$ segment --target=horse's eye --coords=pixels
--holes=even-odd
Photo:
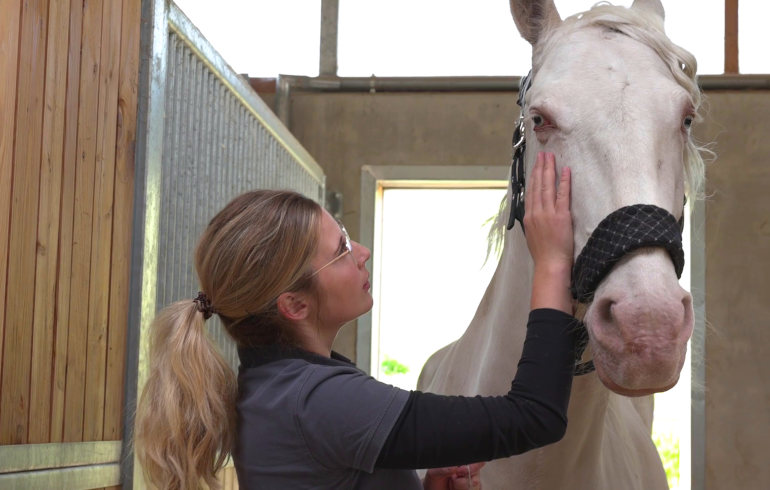
[[[684,128],[689,130],[691,128],[694,121],[694,116],[690,115],[689,115],[684,118],[683,123]]]
[[[546,123],[545,122],[545,118],[543,116],[539,115],[535,114],[537,115],[533,115],[532,120],[535,127],[537,127],[541,126]]]

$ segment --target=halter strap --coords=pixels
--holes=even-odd
[[[620,259],[630,252],[643,247],[661,247],[668,251],[674,264],[677,277],[681,277],[684,265],[684,253],[682,247],[681,227],[684,220],[677,221],[675,217],[664,209],[654,205],[637,204],[618,209],[602,220],[593,232],[574,264],[572,274],[572,294],[574,298],[583,303],[591,302],[598,285]]]
[[[517,103],[521,108],[519,117],[513,134],[512,143],[512,151],[511,174],[510,180],[511,188],[511,196],[512,202],[507,226],[507,230],[511,230],[514,226],[516,221],[520,223],[522,230],[524,230],[523,221],[525,210],[524,203],[525,181],[525,168],[524,157],[526,148],[524,118],[525,95],[531,86],[531,70],[525,77],[520,80],[520,85]]]

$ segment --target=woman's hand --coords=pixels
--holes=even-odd
[[[426,474],[423,484],[424,490],[481,490],[480,471],[485,463],[481,462],[468,465],[440,468],[429,469]]]
[[[563,167],[557,187],[554,154],[539,152],[525,192],[525,209],[524,226],[527,243],[535,265],[532,292],[531,309],[552,308],[572,314],[572,303],[569,289],[573,255],[574,240],[570,207],[570,168]]]

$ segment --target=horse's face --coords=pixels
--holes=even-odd
[[[690,93],[674,78],[670,67],[652,47],[604,24],[594,25],[572,19],[562,23],[551,1],[510,2],[522,35],[533,43],[532,86],[526,96],[524,111],[529,169],[538,150],[554,152],[558,164],[572,167],[572,209],[577,257],[599,222],[618,208],[636,204],[651,204],[669,211],[677,220],[683,215],[684,161],[689,140],[689,128],[696,109]],[[663,248],[640,248],[622,258],[598,286],[583,318],[589,331],[596,370],[604,385],[617,393],[634,396],[667,390],[677,382],[693,326],[692,297],[679,286],[672,259]],[[646,9],[651,2],[643,2],[632,9]],[[536,15],[537,19],[524,20],[516,15]],[[653,1],[653,12],[661,5]]]

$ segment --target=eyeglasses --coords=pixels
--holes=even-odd
[[[352,254],[353,250],[350,238],[348,233],[343,225],[339,222],[340,230],[342,231],[345,242],[344,246],[345,250],[330,261],[313,272],[310,277],[316,276],[319,272],[328,267],[347,255]]]

